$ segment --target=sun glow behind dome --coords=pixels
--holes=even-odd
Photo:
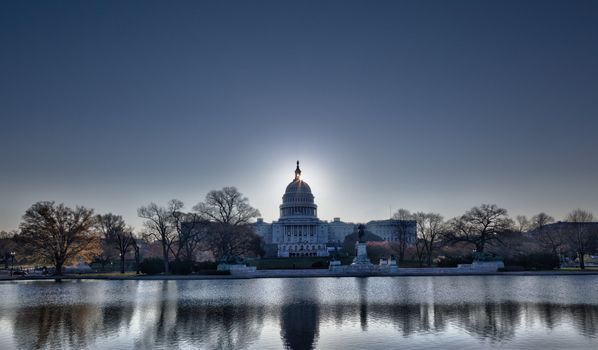
[[[275,220],[280,216],[276,208],[279,201],[287,186],[294,181],[295,176],[292,162],[289,165],[288,156],[275,155],[277,156],[270,158],[259,166],[270,170],[264,171],[265,177],[260,181],[255,183],[252,188],[260,188],[259,194],[257,193],[251,197],[253,205],[260,209],[264,220],[268,221]],[[328,169],[330,166],[319,157],[312,155],[300,155],[300,167],[301,173],[298,179],[302,185],[306,185],[311,189],[316,191],[315,196],[320,206],[325,202],[326,208],[324,214],[324,218],[330,219],[334,216],[332,212],[332,208],[339,207],[333,204],[335,190],[334,185],[330,180]]]

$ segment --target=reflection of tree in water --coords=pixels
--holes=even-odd
[[[135,341],[135,348],[150,348],[155,344],[168,344],[177,340],[176,327],[177,313],[176,296],[178,292],[176,281],[160,281],[160,288],[155,291],[155,297],[147,298],[155,303],[140,304],[136,305],[136,312],[140,313],[141,331],[141,335]]]
[[[134,312],[134,308],[132,304],[128,303],[120,303],[116,304],[112,304],[102,307],[102,320],[101,329],[104,334],[108,334],[112,332],[117,332],[124,328],[128,328],[132,318]]]
[[[259,338],[265,313],[263,306],[250,307],[242,305],[232,306],[174,304],[175,311],[168,308],[174,305],[167,302],[162,302],[158,315],[151,317],[143,325],[143,330],[135,344],[136,348],[151,348],[157,346],[175,346],[183,342],[199,347],[213,349],[243,349]],[[20,349],[63,348],[69,347],[81,349],[92,346],[99,337],[112,335],[129,328],[134,310],[131,306],[109,305],[102,307],[87,304],[83,305],[49,306],[45,305],[29,309],[20,309],[15,316],[14,338]],[[122,339],[121,344],[126,347],[130,346],[134,339]],[[174,313],[174,319],[170,318]]]
[[[598,333],[598,305],[563,305],[544,303],[524,303],[506,302],[504,303],[492,303],[455,306],[435,306],[435,313],[440,312],[447,316],[447,322],[453,322],[460,327],[477,336],[481,339],[488,339],[493,342],[509,340],[514,338],[516,330],[523,324],[529,324],[538,323],[547,329],[551,329],[560,324],[572,324],[581,335],[595,337]]]
[[[571,306],[559,306],[558,310],[559,310],[558,314],[569,314],[570,319],[573,320],[574,326],[582,335],[595,338],[598,337],[598,307],[586,305],[575,305]],[[559,320],[555,322],[563,322],[562,317],[555,317]],[[564,321],[568,323],[568,320]]]
[[[386,323],[395,325],[405,337],[420,332],[444,332],[449,324],[455,324],[473,334],[477,334],[484,338],[499,339],[511,337],[519,323],[519,311],[515,304],[444,305],[426,304],[369,304],[368,309],[368,317],[378,323]],[[338,317],[339,311],[348,315],[353,315],[357,313],[356,307],[359,307],[360,320],[363,326],[362,305],[347,305],[339,307],[337,304],[332,312]]]
[[[161,294],[168,297],[156,298],[157,302],[153,307],[152,317],[144,318],[143,333],[137,340],[136,348],[151,348],[157,346],[173,346],[183,343],[202,348],[217,349],[242,349],[258,339],[263,325],[264,306],[233,305],[229,304],[222,305],[176,298],[179,284],[163,281]]]
[[[180,339],[199,346],[211,349],[242,349],[248,347],[259,338],[263,324],[264,317],[266,312],[264,306],[258,305],[207,305],[180,304],[177,321],[177,330]]]
[[[422,332],[430,332],[437,333],[445,331],[450,326],[456,326],[481,339],[496,342],[512,339],[522,324],[538,323],[549,329],[561,324],[572,324],[581,335],[592,337],[598,336],[598,305],[567,305],[505,302],[506,303],[451,304],[367,304],[367,318],[374,321],[378,324],[393,324],[405,337]],[[345,321],[355,322],[355,316],[359,314],[359,320],[363,329],[363,303],[338,303],[319,307],[320,319],[331,319],[340,325]]]
[[[67,306],[43,305],[35,308],[22,310],[17,314],[15,332],[23,334],[14,334],[20,345],[19,348],[38,348],[55,347],[60,348],[68,346],[76,348],[83,348],[94,342],[96,337],[100,334],[107,334],[118,331],[121,327],[126,326],[133,312],[132,307],[114,306],[109,306],[102,308],[95,305],[84,304]]]
[[[521,315],[524,309],[524,305],[513,303],[487,303],[483,304],[447,305],[434,305],[434,313],[443,315],[446,320],[441,323],[445,325],[449,322],[456,324],[459,327],[464,329],[469,333],[476,335],[482,340],[486,339],[492,342],[512,339],[522,320]]]
[[[84,348],[94,341],[95,336],[101,331],[102,314],[100,308],[94,305],[84,304],[67,306],[51,305],[42,305],[32,308],[27,308],[19,310],[15,318],[14,336],[19,348],[25,349],[56,348],[72,347],[77,348]]]
[[[274,320],[279,317],[283,344],[288,349],[313,349],[318,339],[320,324],[332,319],[341,326],[346,322],[354,324],[358,322],[363,326],[385,324],[393,325],[405,337],[422,332],[440,333],[455,327],[486,341],[495,342],[507,341],[513,338],[517,329],[539,325],[549,330],[564,325],[571,326],[580,335],[593,338],[598,337],[598,305],[564,305],[545,303],[512,303],[446,304],[393,304],[369,303],[364,299],[350,303],[320,304],[312,291],[305,297],[285,304],[280,308],[248,304],[223,304],[216,302],[179,299],[171,286],[158,291],[175,297],[156,300],[155,304],[142,302],[137,305],[125,302],[94,304],[42,305],[3,310],[7,319],[13,320],[13,335],[18,348],[29,349],[52,348],[92,348],[103,338],[111,338],[117,335],[119,344],[128,349],[133,345],[139,348],[177,347],[183,344],[187,346],[214,349],[241,349],[249,346],[259,338],[265,319]],[[130,334],[130,329],[141,329],[134,336],[118,334]]]
[[[303,303],[295,303],[282,306],[281,311],[281,335],[285,348],[293,350],[313,349],[319,333],[319,308],[317,304],[312,302],[307,302]]]

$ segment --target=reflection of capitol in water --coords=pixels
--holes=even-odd
[[[294,303],[281,306],[280,314],[280,334],[285,348],[290,349],[312,349],[318,337],[319,327],[319,306],[314,303]]]
[[[370,343],[390,348],[398,346],[425,348],[441,335],[446,348],[451,348],[451,339],[457,340],[464,347],[482,345],[486,348],[518,348],[521,344],[546,345],[550,347],[587,348],[598,341],[598,303],[590,299],[584,304],[561,305],[553,301],[521,302],[494,300],[493,291],[476,292],[471,303],[424,300],[428,295],[398,302],[390,297],[379,298],[374,291],[384,294],[394,291],[384,289],[384,279],[344,279],[341,283],[349,296],[326,296],[326,293],[336,293],[335,279],[288,279],[284,280],[223,281],[126,281],[74,283],[68,282],[61,285],[2,285],[6,296],[23,295],[21,307],[0,300],[0,342],[4,349],[69,348],[185,348],[232,349],[286,348],[293,349],[331,348],[335,344],[340,348],[360,348]],[[412,286],[419,289],[429,283],[429,279],[422,278]],[[265,287],[270,288],[272,295],[257,292]],[[547,338],[526,338],[540,335]],[[41,301],[40,295],[51,299]]]

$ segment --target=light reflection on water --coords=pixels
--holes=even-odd
[[[80,348],[104,349],[155,348],[254,349],[330,349],[334,348],[373,349],[405,348],[414,349],[452,348],[457,349],[503,348],[584,349],[598,348],[598,276],[466,276],[456,277],[336,278],[181,281],[73,281],[58,283],[43,281],[0,284],[0,342],[3,349]]]

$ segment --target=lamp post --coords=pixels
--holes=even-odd
[[[11,270],[10,275],[13,276],[14,266],[14,262],[16,253],[13,251],[10,252],[11,260]]]

